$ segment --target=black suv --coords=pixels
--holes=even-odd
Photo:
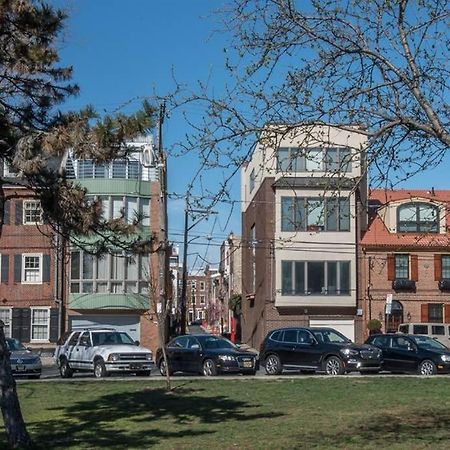
[[[382,350],[384,359],[383,370],[394,372],[410,372],[417,373],[421,375],[433,375],[437,373],[450,373],[450,350],[442,344],[434,339],[423,335],[386,334],[384,335],[373,335],[368,338],[366,343],[379,347]]]
[[[331,328],[312,328],[297,327],[280,329],[269,332],[261,346],[260,358],[268,375],[280,374],[285,369],[295,369],[305,371],[323,371],[329,375],[339,375],[350,371],[371,372],[379,372],[382,362],[382,352],[374,346],[368,345],[357,345],[337,331]]]

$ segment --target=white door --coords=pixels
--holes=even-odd
[[[140,317],[137,315],[82,315],[78,316],[70,316],[69,321],[71,328],[84,327],[86,328],[91,327],[102,327],[111,328],[128,333],[133,340],[140,340]]]
[[[311,327],[327,327],[332,328],[338,331],[345,336],[353,341],[355,340],[354,320],[350,320],[328,319],[313,319],[309,321]]]

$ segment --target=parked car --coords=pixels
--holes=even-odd
[[[417,335],[396,334],[392,333],[393,334],[373,335],[368,338],[366,343],[373,345],[381,349],[383,353],[383,370],[394,372],[403,372],[418,373],[422,375],[433,375],[437,373],[450,373],[450,350],[438,341],[427,336]]]
[[[171,340],[166,347],[169,367],[169,375],[178,372],[186,372],[201,373],[206,376],[213,376],[219,373],[241,373],[247,375],[254,375],[258,367],[258,357],[256,353],[242,349],[224,337],[207,334],[199,334],[197,335],[189,335],[179,336]],[[162,375],[166,375],[166,367],[163,356],[162,349],[158,349],[156,356],[156,363],[159,368]]]
[[[447,347],[450,347],[450,324],[446,323],[401,323],[398,328],[398,332],[405,334],[422,335],[426,335],[441,342],[441,343]]]
[[[26,376],[31,379],[35,378],[37,379],[41,377],[42,365],[40,356],[25,347],[19,340],[11,338],[6,338],[6,342],[8,349],[10,352],[10,359],[11,369],[14,376]]]
[[[368,345],[357,345],[337,331],[331,328],[316,328],[294,327],[274,330],[268,333],[261,346],[260,358],[268,375],[280,374],[285,369],[294,369],[303,371],[324,372],[329,375],[338,375],[354,371],[377,373],[381,369],[382,359],[382,352],[374,346]]]
[[[146,376],[150,375],[153,364],[152,352],[148,349],[141,346],[126,333],[112,329],[75,329],[63,335],[56,348],[54,357],[62,378],[71,378],[75,371],[93,372],[96,378],[104,377],[113,372],[126,373],[133,373]]]

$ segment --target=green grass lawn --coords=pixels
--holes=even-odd
[[[178,449],[371,449],[448,449],[450,445],[450,379],[441,377],[427,378],[341,378],[315,377],[264,381],[251,379],[235,380],[174,381],[175,390],[167,394],[162,383],[153,381],[49,383],[26,383],[18,385],[23,414],[32,438],[43,449],[143,449],[151,448]],[[4,432],[0,436],[0,448],[6,448]]]

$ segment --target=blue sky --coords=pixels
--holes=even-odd
[[[195,90],[198,82],[208,80],[212,93],[220,94],[227,79],[224,67],[224,50],[227,46],[227,35],[213,32],[220,29],[220,17],[213,12],[224,5],[225,0],[55,0],[52,3],[68,9],[69,17],[60,44],[61,63],[74,66],[74,81],[80,85],[81,91],[79,96],[68,101],[62,109],[78,109],[90,103],[100,112],[132,111],[138,108],[141,100],[154,94],[163,95],[174,90],[173,73],[179,82]],[[218,246],[231,230],[240,235],[240,214],[238,203],[232,211],[229,204],[222,204],[215,210],[219,213],[192,229],[190,251],[190,263],[198,269],[207,261],[214,264],[219,262]],[[194,155],[169,159],[169,193],[183,195],[198,166],[198,161]],[[403,187],[444,189],[448,187],[447,163],[439,168],[427,172],[408,181]],[[179,113],[173,113],[164,122],[164,144],[169,148],[191,131]],[[184,217],[184,199],[170,201],[170,233],[175,243],[181,243]],[[227,178],[227,172],[207,173],[194,189],[194,193],[199,193],[202,186],[209,186],[212,191],[217,183]],[[231,198],[239,201],[239,177],[234,177],[231,184]],[[187,110],[190,120],[199,120],[202,112],[199,106],[190,106]],[[208,234],[212,239],[196,238]]]
[[[222,2],[209,0],[167,0],[163,1],[141,0],[56,0],[52,2],[68,10],[69,16],[60,44],[61,63],[74,66],[74,81],[80,85],[80,95],[66,102],[63,109],[78,109],[90,103],[100,112],[132,111],[138,108],[143,98],[167,94],[175,89],[174,75],[179,82],[193,88],[201,81],[209,79],[212,92],[220,93],[226,77],[223,58],[226,39],[219,33],[214,33],[220,26],[218,15],[213,11],[222,6]],[[218,246],[230,231],[240,234],[240,214],[238,206],[230,212],[230,205],[222,204],[216,209],[218,213],[193,228],[190,235],[192,241],[188,253],[199,253],[191,256],[190,261],[197,268],[204,265],[206,260],[213,264],[219,261]],[[169,192],[183,195],[198,166],[198,159],[194,156],[183,156],[169,159]],[[180,114],[172,113],[164,122],[164,140],[167,147],[183,139],[184,135],[190,131]],[[181,242],[184,223],[184,199],[170,201],[170,226],[171,238],[176,242]],[[214,174],[205,174],[201,183],[214,189],[215,180],[222,180],[227,177],[226,173],[219,172]],[[191,105],[186,111],[194,122],[201,117],[201,108]],[[239,180],[236,176],[231,185],[233,199],[239,200]],[[199,193],[201,187],[198,183],[193,192]],[[211,239],[195,238],[208,235]]]

